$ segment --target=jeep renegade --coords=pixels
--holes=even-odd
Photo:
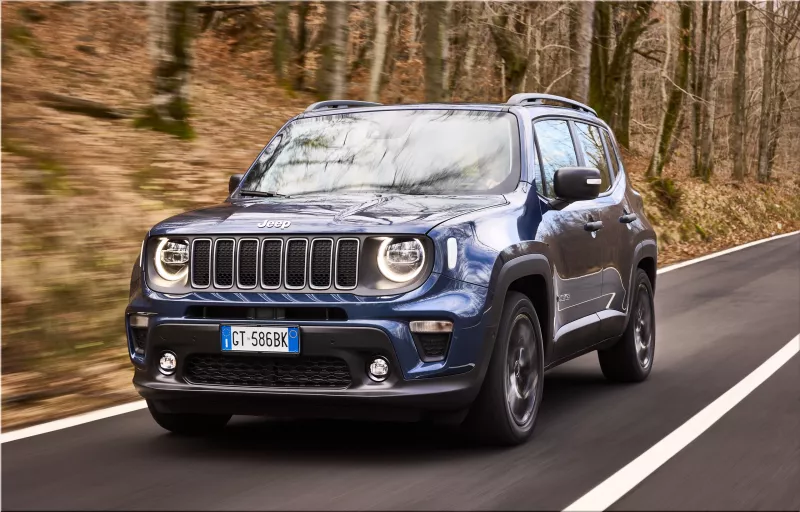
[[[196,434],[223,428],[233,414],[284,416],[412,418],[460,423],[490,442],[515,445],[530,437],[542,399],[544,371],[583,354],[597,350],[603,374],[613,381],[643,381],[652,370],[655,341],[654,295],[657,257],[656,236],[644,214],[641,196],[631,188],[611,129],[587,106],[566,98],[540,94],[516,94],[505,104],[386,105],[353,101],[326,101],[313,104],[278,130],[244,175],[231,176],[227,201],[169,218],[149,230],[132,274],[126,324],[129,354],[135,369],[134,384],[158,424],[173,433]]]

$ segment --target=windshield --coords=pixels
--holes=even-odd
[[[376,191],[412,194],[495,194],[513,191],[519,180],[519,150],[515,116],[508,113],[483,111],[419,110],[377,111],[329,115],[297,120],[287,125],[263,151],[246,176],[241,191],[247,191],[293,195],[342,191]]]

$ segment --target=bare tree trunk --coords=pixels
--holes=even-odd
[[[699,174],[705,181],[709,180],[713,172],[715,159],[714,154],[714,138],[717,97],[716,84],[719,55],[719,33],[721,2],[712,2],[710,7],[709,40],[707,44],[708,54],[704,89],[706,93],[703,111],[704,112],[702,128],[700,170]]]
[[[747,14],[748,2],[744,0],[738,0],[735,7],[736,11],[736,40],[734,80],[733,85],[733,139],[731,144],[733,151],[733,175],[736,180],[743,181],[745,175],[746,165],[746,97],[747,35],[748,31],[747,20]]]
[[[610,62],[606,67],[607,71],[597,109],[601,117],[607,120],[610,126],[617,136],[619,143],[627,147],[630,100],[630,89],[629,84],[634,48],[639,36],[650,26],[649,17],[653,5],[651,1],[635,2],[631,13],[619,37]]]
[[[633,71],[632,67],[633,61],[632,53],[625,66],[624,77],[622,84],[621,91],[617,93],[620,97],[616,101],[616,108],[618,112],[614,117],[614,123],[610,126],[615,133],[618,143],[626,148],[630,148],[630,128],[632,93],[633,88],[632,83]]]
[[[463,72],[467,83],[471,83],[473,69],[475,63],[478,41],[480,34],[474,33],[468,36],[463,66]],[[475,8],[470,10],[476,17],[480,17],[481,13],[481,6],[479,5]]]
[[[387,2],[380,1],[375,4],[375,39],[373,49],[373,58],[372,58],[368,99],[370,101],[378,102],[380,98],[381,75],[383,71],[385,58],[387,47],[388,29],[387,10]]]
[[[397,42],[400,36],[400,11],[401,7],[400,2],[390,2],[388,7],[389,13],[389,29],[384,60],[384,68],[381,77],[381,88],[385,85],[393,73],[394,69],[394,65],[397,60],[394,55]]]
[[[664,166],[669,164],[680,142],[680,135],[684,132],[687,119],[690,119],[690,114],[687,114],[687,109],[681,109],[674,133],[673,137],[664,159]]]
[[[286,73],[285,68],[290,59],[291,45],[291,37],[289,29],[289,22],[290,4],[287,2],[277,2],[274,8],[275,30],[275,34],[272,46],[273,66],[278,83],[284,84],[286,80]]]
[[[443,69],[442,73],[443,95],[446,101],[450,99],[450,83],[451,67],[449,31],[450,23],[452,17],[453,1],[447,0],[445,3],[444,15],[440,22],[442,25],[439,30],[439,35],[441,39],[441,45]]]
[[[443,26],[442,21],[445,15],[445,3],[438,1],[427,1],[422,3],[423,19],[422,39],[424,62],[425,88],[425,101],[430,102],[439,102],[444,101],[444,83],[442,55],[442,45],[443,37],[441,33]]]
[[[466,59],[471,47],[474,46],[474,40],[477,34],[473,34],[471,23],[472,9],[473,3],[469,2],[456,2],[453,8],[454,14],[453,21],[455,36],[452,42],[453,62],[450,70],[448,73],[448,88],[450,99],[458,92],[460,79],[464,71],[466,64]]]
[[[320,49],[320,63],[317,73],[317,93],[320,99],[337,98],[344,98],[346,94],[347,55],[348,25],[348,2],[330,1],[325,3],[325,24],[323,28],[322,43]]]
[[[665,105],[660,131],[648,171],[648,176],[660,176],[667,159],[667,154],[671,146],[671,142],[681,111],[684,93],[688,80],[692,41],[692,21],[694,6],[690,1],[683,1],[678,3],[680,8],[680,46],[673,80],[674,84],[667,100],[666,93],[666,64],[668,63],[669,53],[665,56],[665,67],[662,83],[664,87],[663,94]]]
[[[305,86],[305,78],[306,58],[309,48],[307,22],[308,14],[312,5],[308,2],[299,2],[296,7],[297,13],[297,33],[295,41],[294,69],[293,76],[293,87],[297,90],[302,90]]]
[[[772,106],[773,117],[767,157],[768,165],[767,178],[771,179],[772,167],[774,163],[780,136],[783,117],[787,112],[785,107],[788,97],[785,86],[787,82],[786,66],[789,51],[795,38],[798,34],[800,17],[800,6],[795,3],[783,3],[780,15],[783,21],[776,35],[777,43],[774,49],[774,55],[775,67],[773,71]]]
[[[693,69],[693,93],[694,97],[693,108],[693,141],[692,148],[693,152],[692,169],[692,176],[700,176],[701,149],[701,132],[703,116],[703,104],[705,96],[704,89],[704,83],[706,60],[707,36],[709,5],[707,1],[702,3],[701,12],[701,29],[697,34],[695,22]]]
[[[772,131],[772,122],[773,114],[771,110],[772,102],[771,94],[773,86],[774,40],[775,25],[774,12],[774,0],[767,0],[766,5],[766,23],[764,47],[761,107],[761,118],[759,132],[758,157],[758,181],[763,182],[769,181],[770,175],[769,144]]]
[[[604,100],[606,79],[611,45],[613,41],[612,32],[612,6],[610,2],[598,1],[594,3],[595,10],[593,18],[593,35],[591,52],[590,85],[588,94],[589,102],[595,109],[599,109]]]
[[[150,106],[144,118],[139,121],[142,126],[147,126],[185,138],[191,137],[192,133],[188,124],[189,110],[189,85],[192,66],[190,50],[190,43],[192,35],[192,19],[195,7],[191,2],[148,2],[150,48],[154,66],[154,88]]]
[[[519,92],[522,81],[525,76],[527,68],[527,53],[521,44],[508,28],[509,20],[508,11],[502,7],[497,7],[504,10],[494,15],[489,25],[490,31],[499,55],[503,62],[504,79],[503,84],[503,97]]]
[[[571,79],[569,88],[571,97],[578,101],[587,102],[589,89],[592,46],[592,37],[594,10],[594,2],[590,1],[572,3],[570,11],[570,49]]]
[[[407,5],[409,12],[408,19],[409,17],[409,27],[408,54],[409,60],[413,60],[416,56],[417,36],[418,38],[417,30],[417,26],[419,14],[419,0],[410,0]]]

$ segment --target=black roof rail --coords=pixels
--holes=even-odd
[[[509,98],[506,103],[512,105],[543,104],[543,100],[562,103],[572,108],[590,113],[597,117],[596,111],[587,105],[571,99],[555,95],[534,93],[518,93]]]
[[[309,106],[305,109],[305,112],[309,112],[327,109],[349,108],[358,107],[383,106],[381,105],[383,104],[374,102],[350,100],[327,100],[314,103]]]

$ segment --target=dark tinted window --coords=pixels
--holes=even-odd
[[[604,148],[601,132],[601,130],[595,126],[582,123],[576,122],[577,134],[583,152],[584,158],[585,166],[595,168],[599,170],[601,175],[601,191],[609,190],[611,182],[607,159]]]
[[[514,190],[519,181],[519,138],[515,116],[509,113],[481,111],[441,110],[394,110],[328,115],[296,120],[285,127],[262,153],[245,178],[242,190],[269,191],[292,195],[346,191],[360,192],[381,191],[414,194],[485,194],[506,193]]]
[[[550,198],[555,197],[553,189],[553,177],[557,169],[564,167],[577,166],[577,158],[567,121],[558,120],[545,120],[537,122],[534,126],[541,156],[541,165],[544,176],[545,188],[545,195]]]
[[[614,177],[616,177],[619,173],[619,164],[617,155],[611,138],[607,131],[603,130],[604,137],[606,142],[606,146],[608,149]]]

